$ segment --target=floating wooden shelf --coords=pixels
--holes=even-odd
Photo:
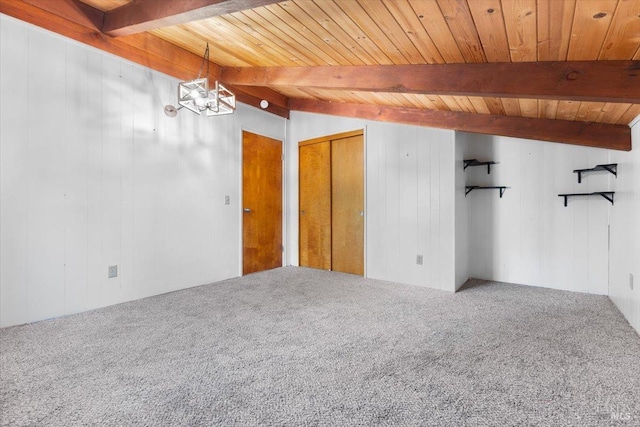
[[[562,194],[558,194],[559,197],[564,197],[564,205],[566,208],[567,204],[567,200],[569,197],[580,196],[584,196],[599,195],[608,200],[613,206],[614,202],[614,196],[615,192],[605,191],[607,192],[578,193]]]
[[[592,168],[584,169],[579,169],[572,171],[578,174],[578,183],[581,183],[582,174],[585,173],[597,171],[607,171],[617,177],[617,164],[600,164]]]
[[[491,161],[481,162],[476,159],[467,159],[462,161],[464,165],[463,170],[466,170],[467,167],[478,166],[482,166],[487,165],[487,173],[490,174],[490,169],[492,164],[493,165],[497,163],[493,161]]]
[[[465,189],[465,196],[471,192],[472,191],[478,189],[499,189],[499,196],[501,199],[505,191],[508,187],[504,186],[466,186]]]

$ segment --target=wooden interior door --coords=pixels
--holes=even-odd
[[[363,135],[356,135],[331,141],[332,201],[331,227],[332,231],[332,270],[360,275],[364,275],[364,142]]]
[[[331,151],[330,140],[299,146],[299,254],[301,266],[327,270],[331,270]]]
[[[272,269],[282,266],[282,142],[277,140],[244,131],[243,137],[243,274]]]

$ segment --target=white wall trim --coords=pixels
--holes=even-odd
[[[367,131],[368,133],[367,125],[362,127],[363,137],[363,175],[364,183],[363,187],[364,195],[364,221],[363,228],[364,226],[363,235],[363,254],[364,258],[363,263],[364,268],[363,277],[368,278],[367,246],[368,224],[368,215],[369,217],[367,198],[368,191],[367,178],[367,163],[368,165],[367,158]]]

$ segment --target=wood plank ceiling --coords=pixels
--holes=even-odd
[[[289,109],[334,114],[617,149],[631,150],[629,123],[640,114],[640,0],[293,0],[277,2],[266,0],[193,0],[184,3],[167,0],[83,0],[83,5],[77,0],[1,0],[0,11],[56,31],[184,79],[195,78],[206,43],[210,44],[213,67],[210,77],[232,85],[240,100],[256,106],[261,98],[271,101],[270,111],[287,117]],[[33,18],[39,12],[64,20],[55,26],[43,18]]]

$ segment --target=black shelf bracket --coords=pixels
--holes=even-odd
[[[566,208],[567,204],[567,200],[569,197],[580,196],[586,196],[599,195],[608,200],[613,206],[614,202],[614,196],[615,192],[593,192],[591,193],[578,193],[562,194],[558,194],[559,197],[563,197],[564,199],[564,205]]]
[[[508,187],[504,186],[466,186],[465,189],[465,196],[471,192],[472,191],[478,189],[482,190],[483,189],[499,189],[499,197],[502,198],[505,191]]]
[[[578,183],[581,183],[582,175],[584,173],[592,172],[597,171],[607,171],[617,177],[617,164],[599,164],[592,168],[584,169],[577,169],[572,172],[579,174],[578,175]]]
[[[481,162],[476,159],[467,159],[462,161],[464,165],[463,170],[466,170],[467,167],[474,166],[481,166],[486,165],[487,167],[487,173],[490,174],[491,166],[492,165],[496,164],[496,162],[492,161]]]

